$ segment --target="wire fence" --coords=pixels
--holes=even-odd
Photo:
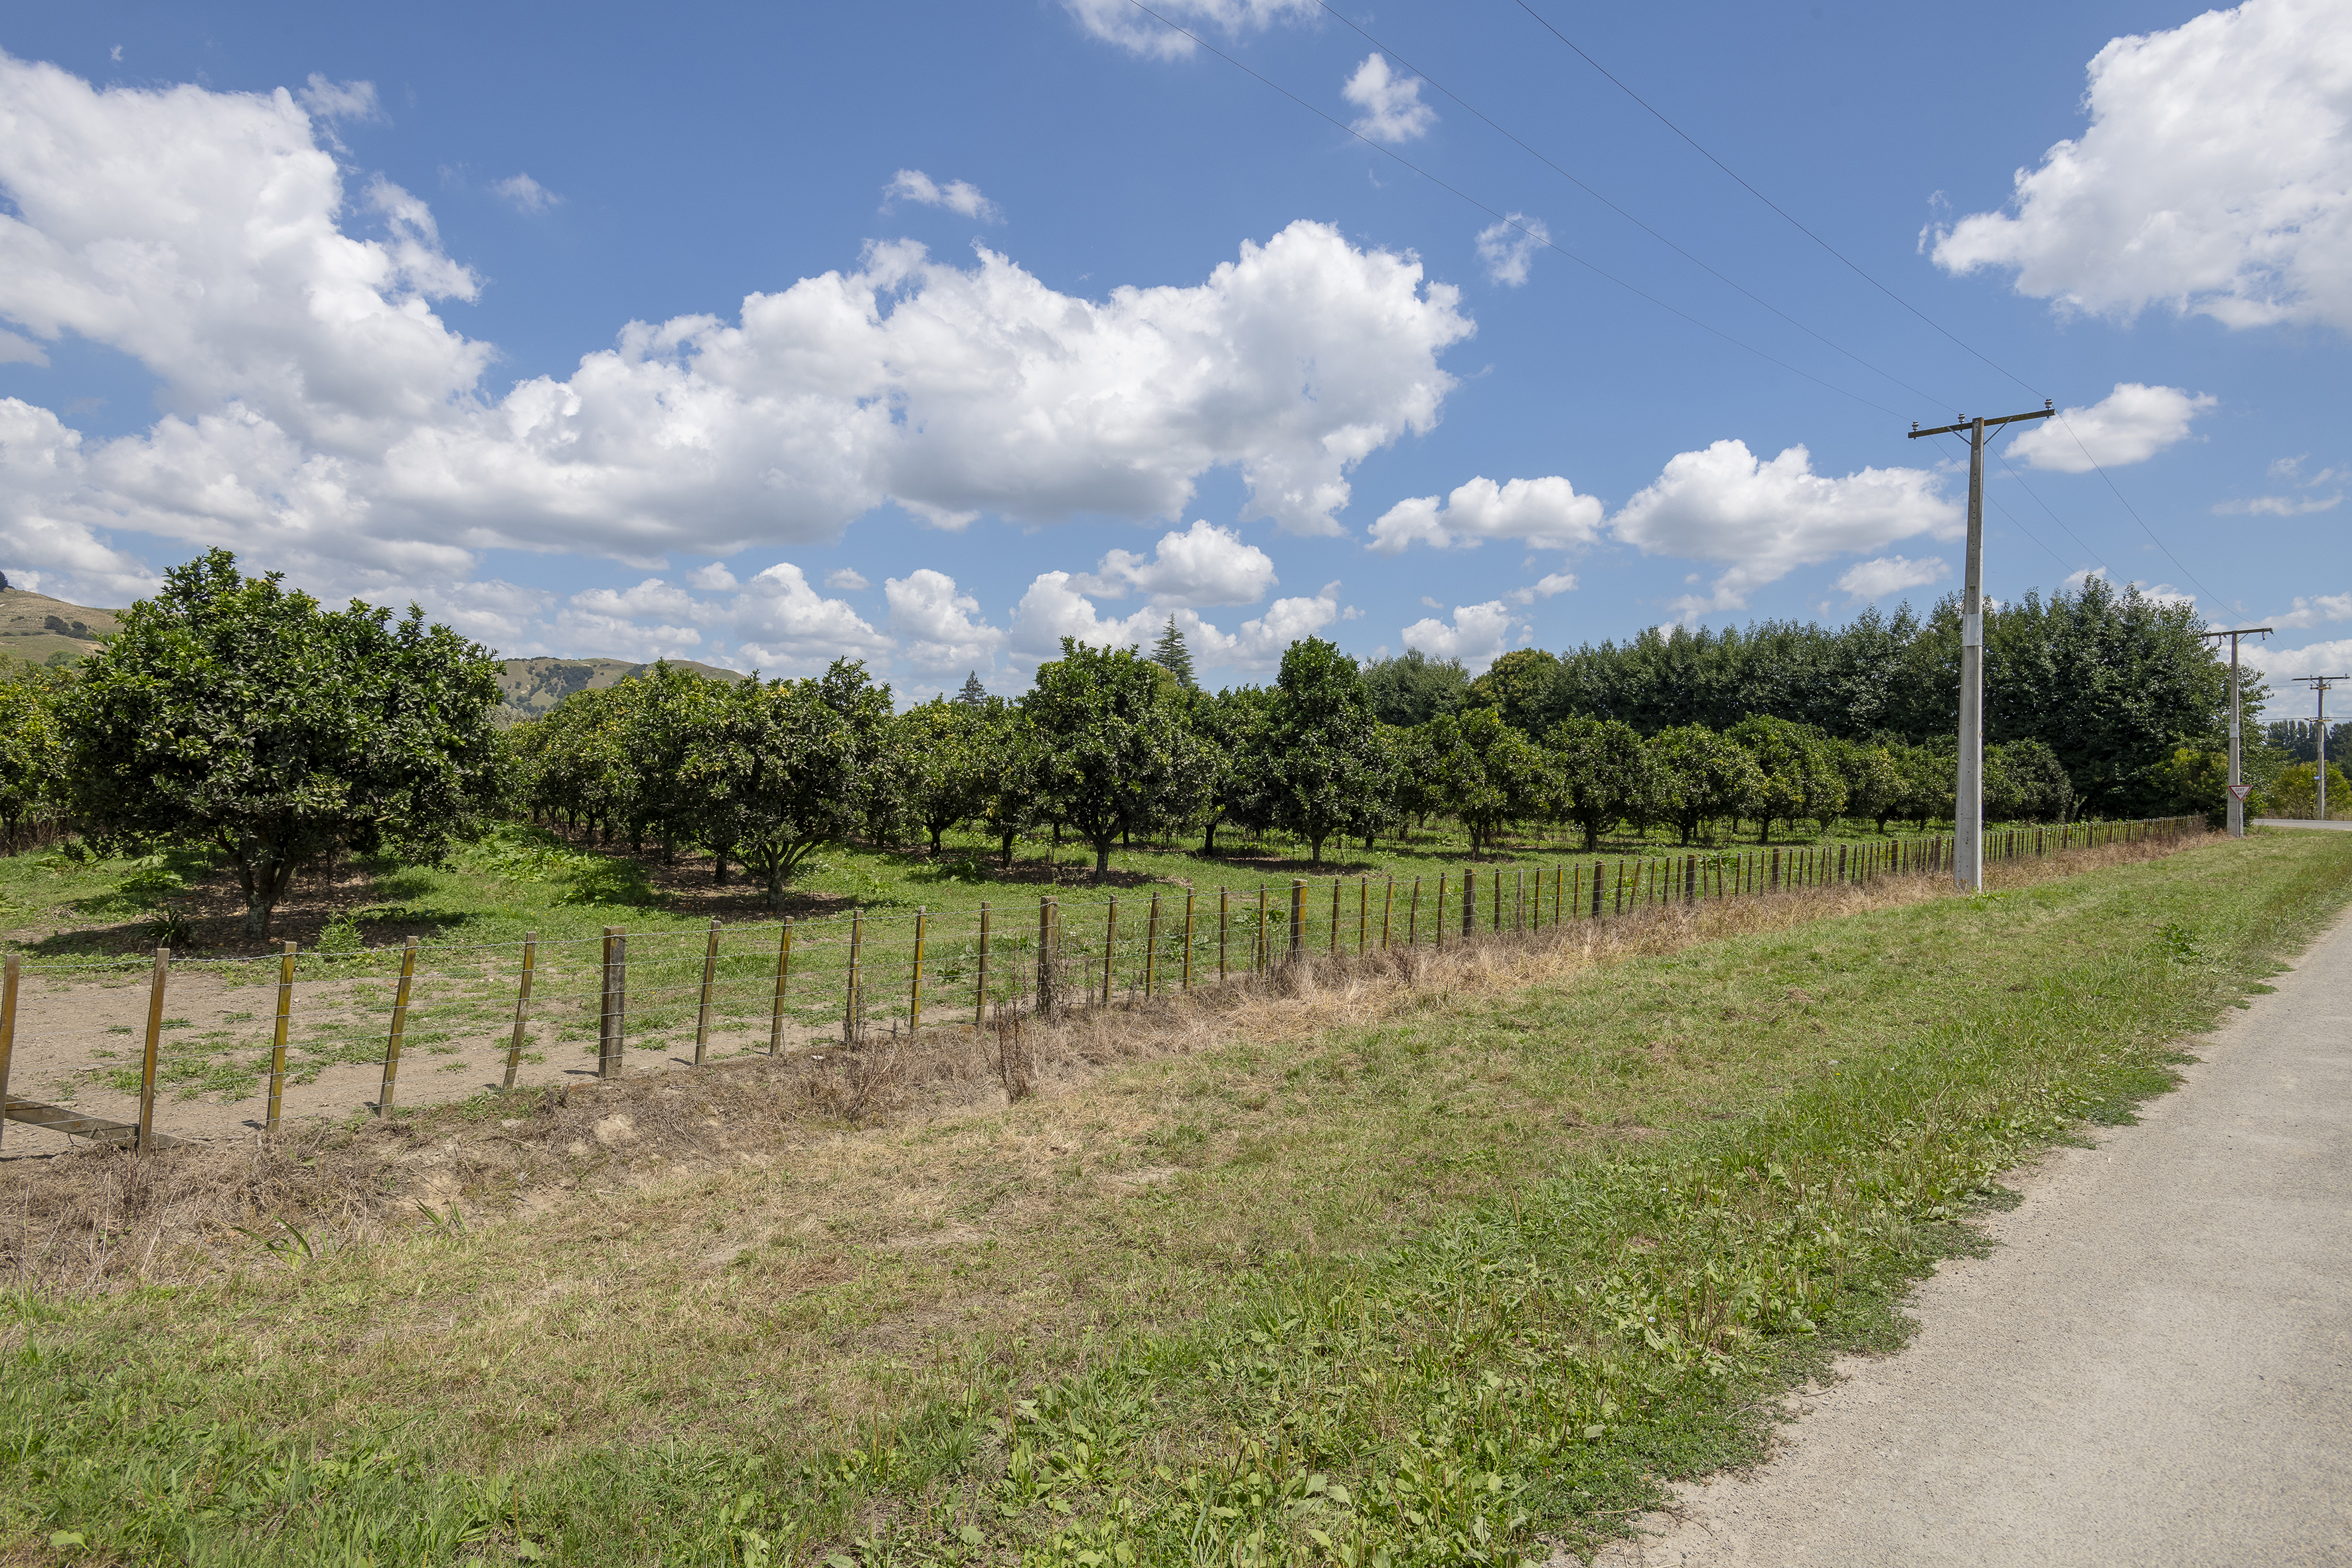
[[[524,1066],[569,1061],[574,1073],[621,1077],[633,1052],[664,1052],[685,1063],[864,1045],[872,1036],[984,1024],[992,1017],[1126,1005],[1268,973],[1307,956],[1340,958],[1612,919],[1667,904],[1695,905],[1794,889],[1950,873],[1955,842],[1949,834],[1796,847],[1459,868],[1431,875],[1319,879],[982,904],[975,910],[868,911],[636,932],[614,926],[593,937],[302,952],[290,942],[275,956],[203,960],[151,957],[5,964],[0,988],[0,1118],[143,1150],[180,1142],[159,1131],[160,1102],[267,1095],[265,1133],[280,1126],[287,1086],[372,1068],[376,1115],[436,1093],[439,1074],[490,1068],[512,1090]],[[2175,817],[2000,830],[1985,836],[1988,863],[2201,831],[2202,818]],[[12,1063],[37,1058],[43,1087],[137,1101],[136,1121],[112,1120],[8,1093]],[[26,980],[45,981],[36,1008]]]

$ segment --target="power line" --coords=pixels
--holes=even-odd
[[[1712,277],[1846,358],[1931,404],[1944,402],[1850,351],[1734,280],[1610,198],[1448,88],[1324,0],[1317,0],[1321,8],[1471,114],[1596,201]]]
[[[1856,274],[1969,354],[2031,392],[2040,391],[1961,339],[1871,275],[1833,246],[1770,199],[1601,65],[1524,0],[1516,0],[1522,9],[1628,97],[1667,127],[1752,195]]]
[[[2147,535],[2184,575],[2219,608],[2226,607],[2225,602],[2203,584],[2170,551],[2141,518],[2106,471],[2091,453],[2061,413],[2059,424],[2067,429],[2069,435],[2127,512]]]
[[[1515,0],[1520,8],[1609,81],[1769,208],[1864,279],[1964,351],[2031,392],[2042,391],[1994,361],[1900,296],[1769,197],[1609,70],[1534,8],[1527,0]],[[2173,564],[2218,606],[2224,602],[2189,570],[2137,512],[2105,468],[2098,462],[2061,415],[2058,420],[2135,521]]]
[[[2011,524],[2017,531],[2049,555],[2063,569],[2066,569],[2066,563],[2063,558],[2060,556],[2034,533],[2029,530],[1995,498],[1988,496],[1987,499],[1992,505]],[[1937,438],[1937,450],[1942,451],[1947,450],[1940,435]],[[2075,542],[2079,546],[2082,542],[2077,539]],[[2093,555],[2093,560],[2096,563],[2097,557]],[[2085,553],[2091,553],[2085,546]],[[2074,537],[2069,530],[2069,538]],[[2062,521],[2061,526],[2064,526]]]
[[[2010,477],[2016,480],[2080,549],[2104,570],[2112,570],[2085,542],[2082,541],[2047,502],[2023,480],[2022,476],[2008,464],[2004,454],[1995,450],[1994,455]]]
[[[1669,304],[1570,250],[1388,148],[1374,141],[1312,102],[1244,64],[1139,0],[1128,0],[1137,9],[1179,35],[1428,182],[1521,234],[1531,243],[1558,253],[1589,271],[1662,310],[1768,363],[1844,397],[1893,415],[1896,410],[1804,371]]]

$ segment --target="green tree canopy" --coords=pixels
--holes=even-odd
[[[477,825],[500,795],[502,757],[490,718],[499,702],[498,665],[487,651],[411,611],[395,624],[389,611],[358,603],[332,612],[270,575],[245,578],[228,552],[217,550],[167,573],[163,591],[123,613],[118,635],[89,660],[67,706],[70,785],[76,811],[95,840],[110,845],[176,844],[215,851],[236,868],[247,902],[245,932],[258,939],[298,871],[339,850],[387,850],[429,858]]]
[[[1324,840],[1383,810],[1389,795],[1389,759],[1353,660],[1324,639],[1310,637],[1292,643],[1283,656],[1265,738],[1265,776],[1274,824],[1308,839],[1311,863],[1318,866]]]
[[[1724,734],[1699,725],[1684,725],[1663,730],[1645,742],[1653,759],[1654,796],[1659,810],[1678,827],[1683,844],[1690,845],[1703,824],[1717,817],[1737,816],[1751,809],[1765,789],[1765,778],[1748,750]]]
[[[1255,687],[1240,687],[1196,700],[1191,709],[1190,722],[1202,745],[1202,787],[1204,826],[1202,854],[1215,854],[1215,837],[1220,826],[1231,826],[1247,832],[1261,832],[1274,823],[1269,770],[1276,701],[1273,692]]]
[[[1497,708],[1506,722],[1529,734],[1542,731],[1540,708],[1559,673],[1561,662],[1555,655],[1540,649],[1524,648],[1500,654],[1484,673],[1470,682],[1466,700],[1472,705]]]
[[[986,707],[950,701],[942,697],[911,709],[893,721],[907,808],[928,835],[932,854],[940,853],[944,830],[977,814],[984,804],[992,769],[983,748],[992,738]]]
[[[13,852],[22,823],[51,805],[60,785],[66,754],[55,710],[62,689],[54,680],[29,670],[19,678],[0,680],[0,840]]]
[[[1171,614],[1155,644],[1150,656],[1150,660],[1171,673],[1184,689],[1197,689],[1192,659],[1184,634]]]
[[[1426,728],[1425,763],[1433,768],[1442,799],[1468,832],[1474,856],[1491,849],[1504,824],[1538,815],[1543,805],[1543,755],[1520,731],[1504,722],[1498,710],[1481,708],[1434,719]]]
[[[1557,721],[1546,734],[1548,799],[1551,813],[1582,828],[1586,851],[1596,849],[1602,830],[1621,818],[1642,816],[1654,790],[1653,760],[1637,731],[1621,721],[1574,717]]]
[[[1435,718],[1459,711],[1467,701],[1470,679],[1458,658],[1432,659],[1420,650],[1409,648],[1401,656],[1374,661],[1360,671],[1373,712],[1384,722],[1407,729],[1424,724]]]
[[[1122,831],[1189,810],[1201,782],[1202,758],[1179,706],[1161,698],[1161,668],[1127,649],[1094,648],[1065,637],[1059,658],[1039,666],[1032,689],[1019,702],[1036,741],[1038,794],[1046,812],[1076,828],[1096,849],[1096,882],[1108,880],[1110,851]]]
[[[872,684],[861,661],[836,660],[821,678],[760,682],[756,678],[718,690],[719,704],[698,723],[683,769],[685,792],[696,803],[697,837],[721,854],[731,852],[761,878],[771,907],[782,909],[784,887],[804,860],[824,843],[849,837],[865,820],[891,712],[890,689]]]

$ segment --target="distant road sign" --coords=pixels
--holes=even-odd
[[[2252,786],[2246,784],[2226,785],[2230,794],[2242,803],[2250,795]]]

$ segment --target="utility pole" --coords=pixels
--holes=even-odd
[[[2228,792],[2227,820],[2229,836],[2242,838],[2245,834],[2244,800],[2246,790],[2242,773],[2242,713],[2239,639],[2245,635],[2267,635],[2274,629],[2266,626],[2208,631],[2201,636],[2230,638],[2231,658],[2231,716],[2228,753]]]
[[[2325,715],[2325,694],[2337,682],[2352,679],[2352,676],[2339,674],[2335,676],[2313,676],[2294,679],[2300,683],[2312,687],[2316,696],[2317,707],[2315,727],[2316,759],[2315,778],[2316,793],[2316,818],[2322,822],[2329,821],[2326,796],[2326,728]]]
[[[1991,418],[1979,416],[1933,429],[1921,429],[1915,421],[1908,438],[1965,432],[1969,436],[1970,452],[1966,553],[1962,603],[1962,636],[1953,870],[1957,889],[1974,893],[1982,888],[1982,704],[1983,689],[1982,499],[1984,443],[1987,430],[2011,423],[2050,417],[2055,410],[2047,399],[2042,410]]]

